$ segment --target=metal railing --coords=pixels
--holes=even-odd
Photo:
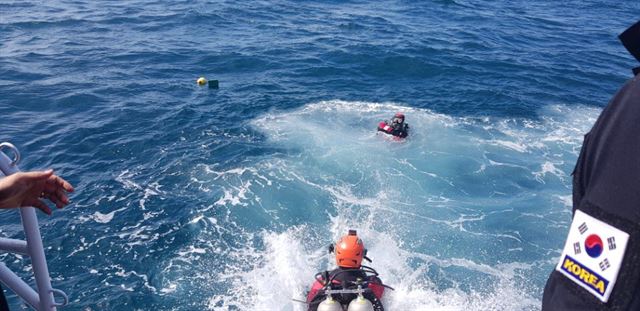
[[[0,251],[5,251],[19,254],[29,256],[31,260],[37,291],[30,286],[21,278],[8,268],[4,263],[0,262],[0,281],[20,297],[30,306],[35,309],[41,311],[55,311],[57,307],[65,306],[68,302],[68,297],[63,291],[52,288],[51,282],[36,214],[35,208],[31,207],[24,207],[19,209],[21,217],[26,240],[27,241],[7,238],[0,238]],[[17,148],[13,145],[5,142],[0,144],[0,170],[6,177],[19,171],[17,165],[20,160],[20,155]],[[13,155],[13,160],[4,153],[3,149],[8,149],[12,151]],[[56,302],[54,298],[54,294],[58,294],[63,298],[63,302]]]

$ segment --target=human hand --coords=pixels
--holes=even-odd
[[[73,186],[59,176],[53,174],[53,170],[46,170],[48,171],[19,172],[1,179],[0,180],[0,208],[10,208],[32,206],[39,209],[50,216],[52,211],[42,199],[47,199],[56,205],[57,208],[61,208],[68,204],[69,200],[66,194],[74,191]]]

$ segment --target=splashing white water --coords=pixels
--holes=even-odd
[[[325,246],[352,228],[357,229],[369,249],[372,265],[395,291],[387,291],[383,300],[387,310],[537,310],[542,288],[553,263],[552,257],[561,238],[561,225],[569,220],[566,199],[570,192],[570,172],[579,150],[582,136],[597,117],[598,109],[556,106],[545,108],[536,119],[471,118],[446,116],[426,110],[387,104],[335,101],[307,105],[295,111],[270,113],[252,121],[251,125],[263,134],[268,145],[287,150],[274,156],[263,156],[229,169],[205,167],[194,173],[197,180],[210,180],[203,190],[234,219],[243,219],[243,233],[235,235],[246,247],[231,249],[226,258],[229,263],[214,282],[226,288],[211,298],[209,308],[213,310],[306,310],[304,305],[294,302],[290,298],[303,299],[316,271],[334,268]],[[396,112],[404,111],[412,131],[406,143],[389,142],[376,136],[374,129],[378,121]],[[266,224],[251,228],[251,219]]]

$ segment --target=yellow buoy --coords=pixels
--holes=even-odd
[[[207,84],[207,81],[205,77],[201,77],[196,80],[198,81],[196,81],[199,86],[203,86]]]

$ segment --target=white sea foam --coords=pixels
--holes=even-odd
[[[590,108],[581,108],[581,116],[570,115],[567,107],[560,105],[543,110],[536,119],[504,119],[488,117],[451,117],[426,110],[390,103],[327,101],[307,105],[292,111],[274,111],[252,120],[251,125],[263,134],[265,142],[288,151],[276,157],[257,158],[253,163],[222,168],[214,165],[202,165],[196,169],[192,180],[201,185],[204,193],[211,193],[213,207],[226,210],[224,221],[214,217],[213,232],[228,232],[224,225],[242,228],[234,219],[234,214],[246,216],[249,210],[256,219],[267,219],[269,225],[258,230],[245,228],[234,235],[245,247],[228,249],[226,266],[211,278],[226,290],[212,294],[208,305],[210,310],[305,310],[303,305],[292,302],[291,298],[302,298],[316,271],[333,268],[332,261],[324,246],[354,227],[365,241],[374,261],[372,265],[396,291],[388,291],[384,299],[387,310],[537,310],[544,281],[553,264],[544,254],[552,253],[556,245],[543,232],[559,229],[570,197],[570,169],[580,147],[581,135],[589,129],[598,111]],[[405,144],[384,141],[371,132],[378,122],[399,110],[404,111],[413,131]],[[189,223],[200,224],[210,217],[211,211],[201,212]],[[182,254],[190,263],[189,255],[206,255],[187,247]]]
[[[545,161],[541,166],[541,167],[540,171],[534,172],[533,173],[533,174],[538,181],[544,183],[544,179],[548,173],[555,176],[559,178],[564,178],[566,175],[563,171],[557,168],[552,162],[548,161]]]
[[[93,215],[93,219],[97,222],[102,223],[106,223],[110,222],[113,218],[115,214],[115,210],[111,212],[106,214],[103,214],[99,212],[95,212]]]
[[[370,265],[376,269],[386,284],[394,287],[396,290],[387,290],[383,300],[388,310],[536,310],[540,302],[531,295],[523,292],[514,279],[520,274],[526,274],[530,267],[526,264],[514,263],[495,267],[476,263],[468,259],[443,259],[412,253],[404,250],[393,237],[383,233],[359,227],[359,234],[366,242],[370,256],[374,261]],[[317,249],[305,249],[305,229],[295,228],[282,233],[262,233],[261,238],[265,240],[266,248],[251,256],[251,260],[259,259],[253,265],[253,269],[235,274],[233,291],[226,295],[217,295],[211,298],[209,305],[210,310],[226,310],[231,307],[246,310],[306,310],[306,306],[291,299],[304,299],[304,293],[309,287],[317,270],[331,269],[333,264],[324,247]],[[485,276],[484,278],[491,281],[486,284],[479,284],[472,291],[466,291],[457,287],[441,288],[424,276],[425,271],[429,270],[431,266],[448,267],[459,267]],[[335,219],[329,234],[337,237],[347,228],[352,228],[348,220]],[[417,259],[421,262],[418,267],[409,266],[409,262]]]

